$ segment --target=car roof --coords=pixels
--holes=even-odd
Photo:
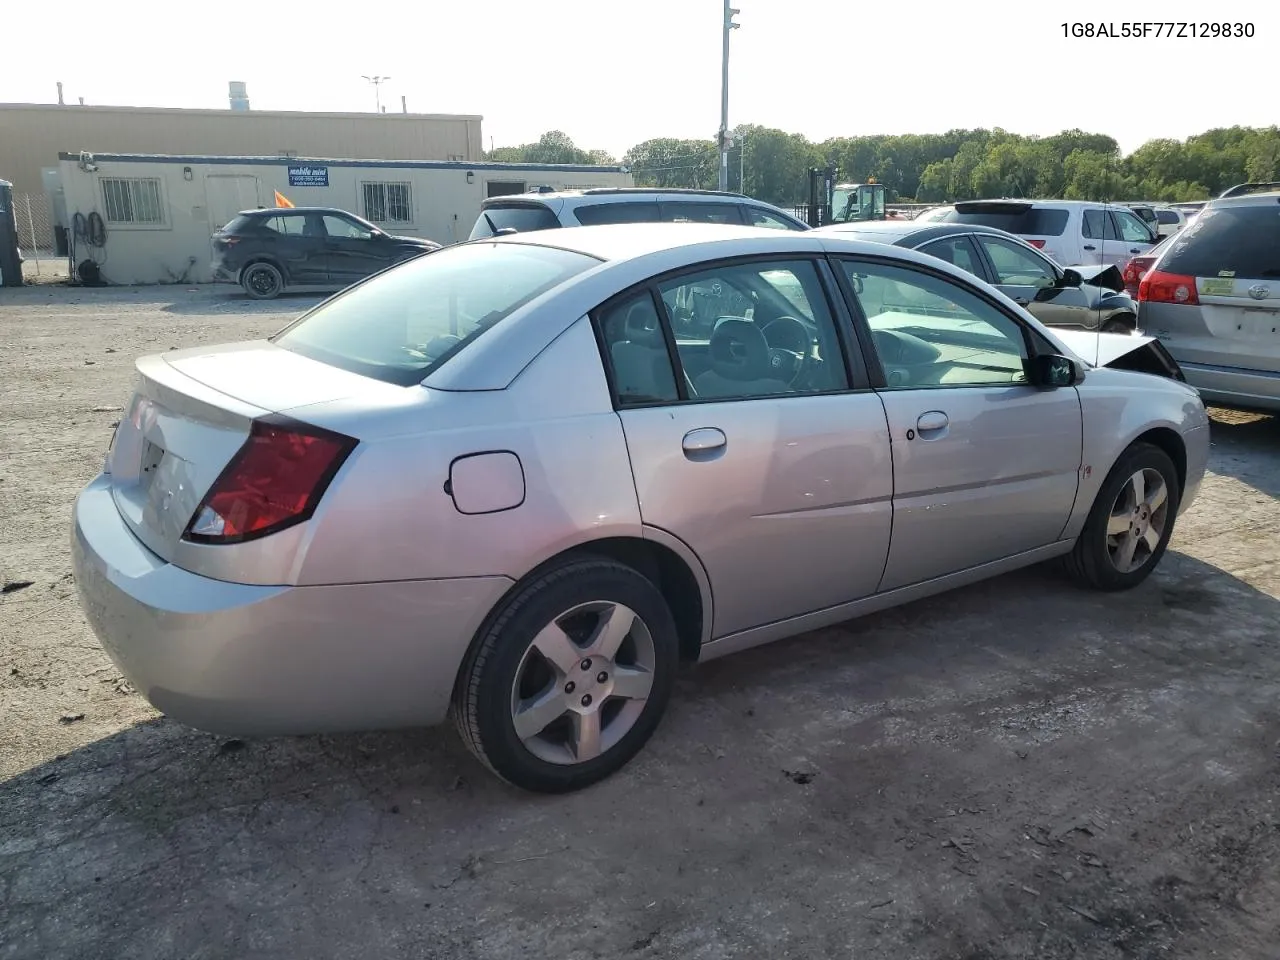
[[[534,231],[477,239],[471,243],[493,242],[530,244],[574,251],[605,261],[618,261],[638,258],[659,251],[684,248],[717,241],[774,239],[782,244],[782,249],[807,250],[822,249],[813,240],[814,231],[780,231],[775,229],[733,224],[679,223],[608,224]],[[792,246],[783,241],[793,239],[810,241]]]
[[[1280,190],[1244,194],[1225,198],[1216,198],[1207,202],[1204,209],[1219,209],[1228,207],[1261,206],[1280,203]]]
[[[724,201],[745,203],[768,207],[775,206],[757,199],[735,192],[677,188],[621,187],[617,188],[589,188],[508,195],[486,198],[482,204],[483,208],[510,202],[523,203],[548,203],[554,201],[571,201],[581,204],[604,202],[638,202],[658,200],[694,202],[720,199]]]
[[[950,274],[965,284],[982,284],[981,278],[913,249],[817,231],[784,231],[761,227],[698,223],[641,223],[600,225],[533,231],[467,241],[441,252],[468,246],[512,244],[573,251],[602,261],[557,286],[496,323],[489,334],[477,340],[425,379],[424,387],[450,390],[503,390],[533,358],[572,323],[613,296],[659,274],[741,257],[765,256],[784,262],[788,255],[820,256],[825,253],[894,258]],[[1053,333],[1037,323],[1040,332],[1054,344]]]
[[[270,216],[286,214],[305,214],[309,213],[342,214],[349,216],[356,216],[350,212],[341,208],[316,206],[295,206],[293,207],[267,207],[243,210],[237,215],[244,216]]]

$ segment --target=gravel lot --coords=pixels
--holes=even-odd
[[[962,960],[1276,956],[1280,937],[1280,605],[1280,426],[1268,418],[1215,411],[1213,471],[1157,575],[1127,596],[1084,594],[1039,569],[686,671],[656,739],[620,776],[579,795],[552,799],[516,793],[483,774],[448,729],[239,743],[194,732],[157,716],[118,676],[80,616],[66,547],[70,505],[78,488],[97,471],[139,353],[269,334],[313,299],[290,299],[262,305],[214,288],[77,289],[44,285],[0,294],[0,657],[0,958],[412,957],[871,958]]]

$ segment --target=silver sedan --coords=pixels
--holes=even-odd
[[[112,440],[103,471],[77,497],[72,538],[77,584],[88,619],[121,672],[163,713],[211,732],[262,735],[426,725],[452,716],[470,749],[501,778],[534,791],[567,791],[603,778],[627,762],[656,729],[680,660],[707,660],[1057,557],[1080,582],[1105,591],[1135,587],[1158,565],[1179,514],[1197,495],[1208,454],[1208,418],[1196,392],[1172,377],[1091,365],[1006,296],[961,270],[915,251],[831,236],[712,225],[591,226],[458,244],[386,271],[327,300],[267,340],[141,358],[138,387]]]

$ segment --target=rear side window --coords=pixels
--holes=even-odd
[[[409,261],[324,302],[272,339],[279,346],[352,372],[402,386],[415,385],[485,331],[534,298],[597,264],[598,260],[577,252],[515,243],[480,243],[455,246]]]
[[[1020,235],[1043,236],[1060,236],[1065,232],[1069,215],[1067,210],[1004,204],[966,204],[948,210],[931,220],[981,225]]]
[[[1192,223],[1172,238],[1172,243],[1160,264],[1160,271],[1188,276],[1205,277],[1229,276],[1252,279],[1280,278],[1280,204],[1272,202],[1265,205],[1229,206],[1204,209]]]
[[[742,224],[743,220],[738,204],[687,202],[668,202],[661,203],[661,219],[665,222],[686,222],[732,224]]]
[[[619,224],[626,223],[655,222],[659,221],[658,203],[605,203],[579,206],[574,211],[575,218],[583,225]]]
[[[1171,210],[1160,210],[1155,212],[1159,223],[1163,225],[1173,225],[1179,223],[1179,217],[1177,213]]]
[[[469,239],[481,239],[495,236],[501,230],[512,229],[518,232],[526,232],[556,228],[561,226],[555,214],[543,204],[492,205],[482,210],[473,227]]]

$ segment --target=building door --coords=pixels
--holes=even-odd
[[[211,175],[206,178],[206,201],[211,231],[219,229],[231,220],[241,211],[256,208],[260,205],[258,177],[250,175]]]

